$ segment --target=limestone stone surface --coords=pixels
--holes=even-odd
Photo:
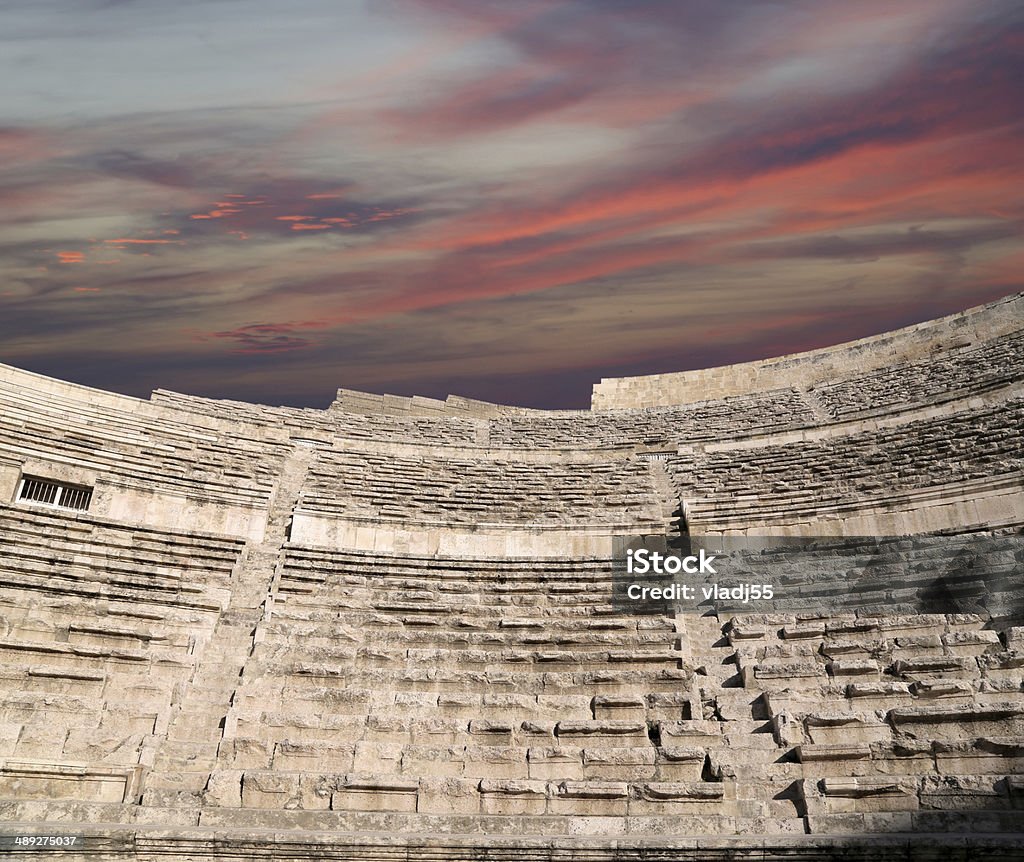
[[[830,349],[743,366],[599,383],[592,411],[536,411],[462,399],[398,398],[341,390],[328,410],[269,407],[158,391],[148,400],[128,399],[0,365],[0,857],[37,858],[14,835],[78,835],[64,859],[614,860],[1017,859],[1024,841],[1024,463],[1024,298],[1017,296],[941,320]],[[737,558],[750,579],[776,578],[790,599],[747,609],[710,604],[697,613],[666,602],[639,611],[621,602],[621,537],[660,536],[676,544],[755,538]],[[94,488],[86,512],[35,504],[18,496],[25,476]],[[815,536],[809,552],[782,541]]]

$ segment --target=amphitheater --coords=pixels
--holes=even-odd
[[[589,411],[540,411],[471,401],[377,396],[342,389],[327,410],[259,406],[157,390],[145,401],[0,367],[0,856],[77,859],[597,860],[1024,859],[1024,322],[1024,293],[939,320],[817,351],[708,370],[600,381]],[[714,606],[633,611],[615,594],[624,540],[661,536],[667,545],[757,538],[746,564],[770,568],[807,601],[730,611]],[[915,605],[953,542],[975,588],[974,605]],[[843,583],[870,570],[869,600],[851,609],[814,585]],[[41,851],[24,837],[76,839]]]

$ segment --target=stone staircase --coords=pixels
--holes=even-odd
[[[259,622],[270,610],[270,599],[284,554],[291,517],[312,459],[312,450],[298,445],[283,462],[279,481],[270,499],[267,525],[262,542],[248,544],[243,550],[232,574],[230,600],[217,622],[200,664],[170,716],[165,739],[154,743],[155,754],[147,780],[143,805],[198,810],[215,769],[228,715],[245,665],[254,650],[254,638]]]

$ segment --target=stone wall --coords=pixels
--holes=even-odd
[[[592,404],[594,410],[646,407],[687,403],[790,386],[806,388],[823,381],[846,377],[899,363],[921,361],[934,353],[963,349],[1024,328],[1024,294],[1018,294],[955,315],[833,347],[758,361],[692,371],[627,378],[607,378],[594,385]]]

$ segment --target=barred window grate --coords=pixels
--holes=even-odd
[[[23,477],[18,496],[19,502],[25,502],[58,508],[80,511],[87,511],[91,502],[92,488],[55,482],[43,479],[31,477]]]

